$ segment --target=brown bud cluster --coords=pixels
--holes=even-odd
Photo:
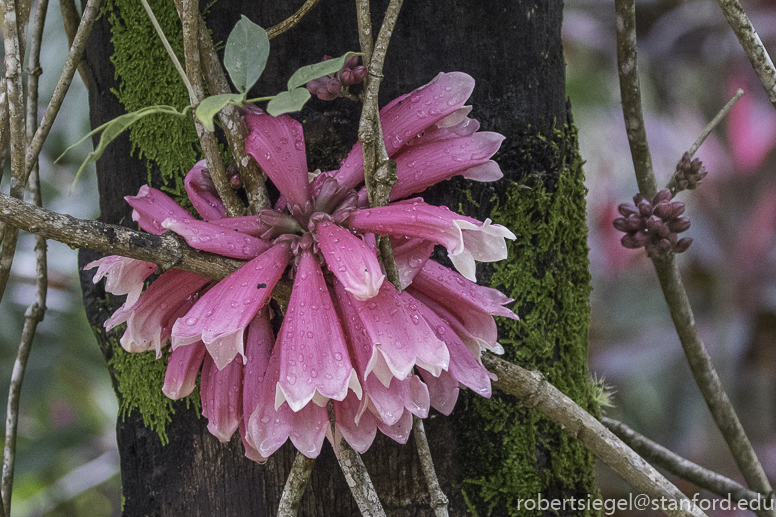
[[[359,56],[352,56],[346,60],[340,71],[308,82],[306,86],[312,95],[315,95],[322,100],[333,100],[339,96],[342,89],[362,82],[367,74],[367,69],[363,66],[358,64]],[[323,61],[331,60],[332,56],[324,56]]]
[[[686,231],[690,226],[690,219],[683,215],[685,208],[685,204],[680,202],[671,202],[671,193],[669,189],[662,189],[650,203],[643,195],[637,194],[633,199],[635,204],[622,204],[617,208],[623,217],[616,218],[613,223],[615,228],[626,233],[621,240],[622,245],[627,248],[635,249],[645,247],[648,255],[652,258],[660,258],[665,256],[670,252],[681,253],[687,250],[692,242],[692,238],[686,237],[679,240],[677,234]]]
[[[677,165],[675,174],[676,188],[676,192],[684,190],[692,190],[696,188],[707,175],[709,173],[698,158],[691,160],[690,154],[686,152]]]

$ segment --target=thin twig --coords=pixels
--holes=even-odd
[[[261,209],[270,207],[270,202],[263,174],[257,163],[246,154],[245,143],[247,132],[239,112],[235,107],[230,105],[221,110],[218,115],[233,157],[238,168],[248,200],[248,215],[256,215]],[[232,93],[223,67],[215,50],[212,39],[201,14],[197,13],[199,30],[198,31],[199,50],[202,63],[202,71],[210,94],[214,95]],[[180,13],[183,9],[181,0],[175,0],[176,7]]]
[[[43,145],[48,135],[61,106],[82,56],[88,37],[94,22],[100,11],[101,0],[88,0],[85,8],[75,37],[68,54],[64,67],[42,120],[27,150],[25,161],[25,167],[28,175],[37,161]]]
[[[3,13],[2,30],[4,38],[5,58],[5,80],[8,104],[10,135],[11,170],[10,195],[21,200],[23,196],[27,179],[25,172],[25,113],[23,85],[23,66],[20,45],[20,35],[18,30],[16,4],[14,0],[2,0],[2,9]],[[2,300],[9,277],[18,238],[18,231],[14,228],[6,228],[0,252],[0,300]],[[4,494],[4,500],[8,499],[6,507],[10,504],[10,494]]]
[[[665,504],[661,511],[670,516],[700,516],[705,515],[698,507],[654,468],[619,439],[600,422],[546,380],[541,373],[527,370],[488,353],[483,353],[482,358],[483,365],[498,376],[498,380],[493,382],[493,386],[520,399],[525,406],[537,410],[559,426],[566,432],[577,439],[590,451],[609,466],[634,488],[650,497],[653,503],[661,500]]]
[[[600,421],[610,430],[642,457],[653,464],[664,469],[681,478],[722,497],[731,496],[732,499],[753,501],[767,497],[757,493],[728,478],[710,470],[704,468],[684,458],[653,441],[638,433],[622,422],[604,417]]]
[[[771,493],[772,489],[766,475],[716,371],[708,353],[698,333],[693,313],[674,255],[669,255],[666,259],[654,260],[654,264],[670,313],[695,380],[717,425],[726,441],[736,462],[748,485],[752,490],[765,494]],[[757,515],[776,515],[776,511],[761,510]]]
[[[368,69],[363,96],[364,102],[360,119],[358,135],[363,149],[365,182],[371,207],[387,206],[390,201],[390,193],[393,186],[397,181],[396,172],[396,163],[388,157],[379,116],[378,96],[385,56],[402,4],[404,0],[391,0],[385,14],[381,28],[374,46],[371,45],[371,24],[369,20],[369,0],[357,0],[359,32],[359,39]],[[401,285],[390,243],[387,238],[379,238],[379,247],[388,278],[398,290]],[[367,55],[372,57],[366,62]]]
[[[78,27],[80,17],[75,4],[75,0],[60,0],[60,8],[63,24],[68,41],[68,47],[72,46]],[[82,62],[78,64],[77,70],[85,87],[88,89],[89,86],[86,71],[85,63]]]
[[[183,28],[183,37],[187,79],[191,105],[197,105],[204,97],[204,87],[202,81],[199,46],[199,24],[200,16],[198,4],[195,0],[182,0],[183,9],[179,12]],[[228,216],[232,217],[245,215],[245,208],[231,186],[226,169],[221,159],[220,152],[214,133],[206,129],[193,112],[193,119],[210,174],[217,191],[225,206]]]
[[[184,84],[189,95],[191,105],[196,105],[201,99],[202,95],[197,95],[188,77],[165,35],[147,0],[140,0],[150,20],[162,43]]]
[[[776,108],[776,68],[748,16],[738,0],[717,0],[729,24],[737,37],[752,65],[759,77],[771,104]]]
[[[304,493],[306,488],[316,460],[309,458],[300,452],[297,452],[291,471],[286,481],[278,508],[278,517],[296,517],[301,499]]]
[[[745,93],[743,89],[738,89],[736,93],[728,102],[703,129],[699,136],[688,151],[689,157],[692,158],[706,139],[717,126],[724,118],[733,106]],[[676,170],[665,187],[671,191],[673,197],[676,193]]]
[[[422,470],[426,479],[432,508],[436,517],[448,517],[448,500],[441,488],[437,477],[433,462],[422,419],[413,414],[413,433],[420,460]]]
[[[698,138],[691,147],[688,152],[691,158],[696,153],[698,149],[709,135],[723,119],[736,102],[745,94],[744,90],[738,89],[736,93],[728,102],[704,128],[701,132]]]
[[[674,324],[695,380],[719,429],[722,433],[749,487],[765,495],[772,491],[770,484],[720,380],[697,330],[692,309],[673,254],[669,254],[666,258],[652,260],[654,265]],[[637,179],[641,193],[648,199],[653,199],[657,191],[656,182],[644,126],[638,82],[636,51],[635,0],[615,0],[617,23],[618,66],[624,115]],[[759,510],[757,514],[763,516],[776,516],[776,511]]]
[[[36,272],[36,297],[25,312],[25,321],[11,377],[7,402],[7,406],[2,476],[3,513],[9,516],[12,497],[21,389],[30,352],[38,324],[43,320],[46,309],[46,299],[48,283],[47,266],[46,239],[40,236],[35,236]],[[26,117],[26,137],[31,140],[37,128],[38,80],[41,73],[40,64],[40,51],[48,0],[40,0],[37,7],[29,50],[27,112]],[[42,202],[38,168],[34,166],[30,179],[30,189],[34,203],[40,207]],[[19,163],[24,175],[24,153],[20,152]]]
[[[344,438],[336,439],[333,448],[338,462],[362,516],[367,517],[382,517],[386,516],[360,454],[351,447]],[[327,406],[332,436],[337,436],[334,409],[331,403]]]
[[[635,0],[615,0],[617,36],[617,57],[622,105],[625,125],[635,169],[636,177],[640,193],[650,200],[653,199],[658,190],[653,168],[651,155],[646,135],[641,101],[640,82],[637,66],[636,32],[635,25]]]
[[[367,64],[371,62],[372,54],[374,47],[371,19],[370,4],[369,0],[356,0],[357,18],[359,30],[359,40],[361,52],[364,54],[363,59],[363,63]]]
[[[271,39],[289,30],[295,26],[320,0],[306,0],[302,7],[295,13],[286,19],[274,26],[268,29],[267,32],[268,38]]]

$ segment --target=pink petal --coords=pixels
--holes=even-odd
[[[508,255],[504,238],[515,239],[515,235],[501,225],[491,225],[489,219],[482,223],[469,217],[456,214],[445,207],[432,206],[417,200],[395,204],[384,207],[356,210],[349,217],[349,228],[358,232],[370,232],[382,235],[405,236],[418,237],[445,246],[454,265],[468,278],[474,280],[474,259],[488,262],[501,260]]]
[[[335,435],[335,442],[337,442],[338,435],[341,435],[353,449],[360,453],[366,452],[373,442],[376,435],[377,427],[377,420],[368,412],[365,414],[356,422],[356,418],[359,407],[359,401],[353,393],[350,393],[346,399],[341,402],[333,402],[336,426]]]
[[[162,334],[165,322],[172,315],[190,298],[211,280],[196,274],[177,270],[170,270],[161,275],[141,296],[139,300],[129,311],[125,311],[126,320],[112,319],[110,328],[127,320],[127,328],[120,341],[124,349],[130,352],[140,352],[156,348],[158,355],[166,339]]]
[[[381,422],[377,424],[381,432],[395,441],[401,444],[405,444],[407,441],[412,430],[413,423],[412,414],[408,411],[404,411],[403,415],[396,424],[388,425]]]
[[[234,231],[230,231],[218,225],[192,219],[181,220],[170,218],[161,223],[163,227],[171,230],[184,238],[189,245],[197,249],[218,254],[224,256],[244,260],[253,258],[265,252],[270,247],[269,243],[255,237]]]
[[[139,190],[137,196],[125,196],[124,198],[133,208],[132,220],[137,222],[142,229],[150,233],[160,235],[166,231],[161,225],[164,219],[172,217],[180,219],[193,219],[192,215],[180,206],[173,200],[162,192],[146,185],[142,185]]]
[[[479,130],[480,124],[478,120],[465,117],[460,119],[460,115],[467,107],[458,110],[436,124],[426,129],[415,137],[409,140],[401,152],[405,152],[413,147],[427,144],[441,140],[459,138],[472,135]],[[447,122],[452,122],[455,120],[461,120],[456,124],[451,125]]]
[[[518,320],[517,315],[509,309],[502,306],[514,301],[498,290],[478,285],[446,267],[434,261],[427,261],[413,282],[413,287],[417,289],[446,307],[455,309],[456,314],[464,314],[468,311],[486,312],[490,314]]]
[[[384,386],[375,375],[370,375],[367,379],[364,385],[364,390],[366,394],[358,410],[357,421],[360,425],[360,419],[371,412],[378,416],[380,420],[388,425],[393,425],[400,419],[403,414],[405,407],[405,401],[408,390],[409,379],[400,380],[395,377],[391,379],[389,387]],[[364,411],[368,407],[371,411]]]
[[[326,407],[321,407],[316,404],[308,404],[293,415],[293,424],[289,433],[289,437],[296,448],[302,453],[309,458],[314,458],[319,455],[329,424],[328,414]]]
[[[390,376],[385,375],[389,371],[392,376],[402,380],[406,379],[416,364],[436,373],[448,368],[449,355],[443,342],[437,339],[428,325],[418,312],[417,301],[408,295],[399,292],[389,283],[385,281],[378,295],[366,302],[350,299],[356,310],[363,326],[373,345],[373,353],[363,375],[367,376],[373,369],[383,385],[390,385]],[[380,361],[384,361],[387,371],[380,367]]]
[[[391,241],[396,265],[399,273],[399,277],[402,290],[407,288],[412,282],[415,276],[422,268],[433,252],[434,246],[433,242],[418,238],[404,237],[391,239]]]
[[[272,228],[263,223],[258,215],[255,216],[249,216],[229,217],[221,219],[209,220],[210,223],[225,229],[256,237],[260,237]]]
[[[381,271],[376,255],[363,241],[348,231],[333,223],[326,221],[317,223],[316,235],[320,248],[329,269],[350,293],[358,300],[364,301],[376,295],[385,278]]]
[[[185,317],[178,320],[172,330],[173,348],[200,340],[204,342],[218,367],[223,368],[239,353],[244,355],[243,344],[245,328],[260,308],[269,300],[272,290],[282,275],[291,256],[287,245],[279,244],[249,262],[220,282],[200,298]]]
[[[106,279],[105,290],[115,295],[128,295],[124,305],[129,308],[133,306],[139,298],[143,289],[145,280],[157,269],[157,264],[115,255],[111,255],[89,263],[83,269],[88,270],[98,266],[97,271],[93,278],[93,283],[97,284],[104,276]]]
[[[463,314],[454,313],[457,309],[451,304],[446,307],[426,296],[411,286],[407,291],[416,299],[428,307],[445,321],[456,333],[477,360],[480,360],[482,349],[486,349],[500,355],[504,353],[503,347],[497,342],[498,336],[498,329],[495,321],[491,315],[483,311],[470,311]]]
[[[450,364],[448,372],[455,380],[468,387],[480,395],[487,398],[491,397],[491,384],[488,370],[478,361],[479,355],[475,358],[467,347],[448,324],[428,307],[420,304],[419,308],[424,318],[434,331],[436,336],[445,342],[450,354]]]
[[[422,369],[418,369],[420,374],[428,387],[431,406],[447,417],[453,411],[459,392],[458,381],[452,375],[447,372],[443,372],[437,377]]]
[[[239,430],[241,438],[245,451],[245,456],[249,459],[260,464],[265,464],[268,460],[268,458],[262,456],[259,452],[253,445],[249,434],[246,429],[246,420],[244,419],[240,421]]]
[[[248,429],[249,419],[260,403],[261,392],[266,375],[270,357],[275,342],[275,338],[268,315],[268,309],[263,307],[254,317],[249,326],[245,346],[245,352],[247,360],[245,365],[243,389],[243,406],[244,424]],[[250,443],[251,438],[247,438]]]
[[[172,400],[176,400],[187,396],[191,394],[196,386],[196,381],[206,353],[206,348],[202,342],[197,342],[186,346],[180,347],[172,352],[167,367],[165,375],[165,381],[162,390],[165,395]]]
[[[421,418],[427,418],[430,405],[430,396],[428,388],[418,375],[412,375],[409,380],[407,388],[409,397],[405,400],[405,406],[408,411]]]
[[[303,251],[297,271],[286,315],[279,333],[275,354],[279,355],[280,374],[275,404],[277,408],[285,399],[294,412],[298,411],[315,398],[319,403],[327,399],[344,400],[350,387],[361,398],[361,389],[356,371],[351,364],[346,342],[335,311],[319,264],[311,253]]]
[[[251,124],[252,130],[246,140],[245,145],[247,153],[251,155],[267,174],[278,189],[286,198],[291,206],[298,206],[303,208],[310,199],[308,192],[308,172],[306,160],[305,145],[301,124],[285,114],[275,118],[268,115],[256,115],[251,117]]]
[[[384,139],[389,156],[396,154],[406,143],[427,128],[462,108],[474,88],[474,80],[465,73],[454,72],[450,73],[441,73],[428,84],[391,102],[380,111]],[[357,143],[343,163],[336,176],[340,184],[348,188],[354,188],[364,180],[363,165],[363,153],[360,143]]]
[[[201,160],[194,165],[187,175],[184,181],[184,186],[188,194],[190,201],[201,217],[206,220],[214,220],[226,217],[226,210],[219,196],[207,169],[205,160]]]
[[[227,443],[238,428],[242,419],[242,393],[243,365],[240,359],[236,358],[224,368],[219,370],[208,355],[204,360],[201,379],[201,391],[202,413],[208,420],[208,430],[223,443]]]
[[[260,384],[258,395],[258,404],[256,409],[249,418],[248,431],[253,446],[261,457],[267,458],[286,442],[289,436],[294,420],[294,413],[287,404],[283,404],[276,410],[273,403],[275,394],[275,388],[279,374],[278,355],[273,355],[270,359],[264,379]]]
[[[441,140],[424,145],[412,147],[403,152],[395,158],[397,165],[397,182],[391,191],[391,199],[396,200],[424,190],[430,186],[464,173],[468,169],[486,164],[498,149],[505,137],[497,133],[487,132],[480,132],[467,137]]]

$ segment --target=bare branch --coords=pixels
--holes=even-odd
[[[308,458],[300,452],[297,452],[291,471],[286,481],[278,508],[278,517],[295,517],[298,513],[299,504],[306,488],[315,463],[315,459]]]
[[[234,106],[227,106],[219,112],[219,118],[232,154],[239,171],[248,199],[248,215],[256,215],[261,209],[270,207],[270,202],[262,172],[257,163],[247,155],[245,148],[245,140],[248,134],[239,112]],[[210,34],[201,16],[198,12],[198,32],[199,50],[202,63],[202,69],[209,92],[213,95],[231,93],[230,86],[213,44]],[[177,9],[182,12],[182,5],[181,0],[175,0]]]
[[[708,136],[724,118],[733,106],[744,94],[744,90],[738,89],[735,95],[728,102],[703,129],[699,136],[688,151],[690,158],[692,158]],[[674,173],[666,186],[671,191],[672,195],[676,195],[676,190],[677,186],[676,181],[676,171]]]
[[[76,35],[80,19],[80,17],[75,4],[75,0],[60,0],[60,8],[63,24],[68,41],[68,47],[72,46]],[[88,90],[89,85],[84,62],[80,62],[77,67],[78,72],[84,85],[85,85]]]
[[[413,414],[413,431],[422,469],[427,482],[431,505],[436,517],[448,517],[448,500],[441,488],[436,474],[422,419]]]
[[[5,82],[8,106],[10,135],[11,172],[10,191],[12,197],[22,199],[27,179],[25,168],[25,113],[22,70],[23,69],[21,43],[17,19],[21,17],[21,13],[17,13],[15,0],[1,0],[3,14],[2,29],[4,40],[5,56],[4,60],[5,70]],[[9,277],[18,238],[18,230],[11,228],[5,228],[0,255],[0,300],[2,300]],[[7,499],[6,508],[10,506],[10,494],[4,494],[4,500]]]
[[[183,35],[186,66],[187,82],[191,87],[189,91],[192,105],[198,104],[204,97],[204,90],[201,71],[199,47],[199,25],[200,15],[197,1],[192,0],[182,0],[183,10],[179,12],[183,27]],[[245,215],[245,208],[231,187],[228,175],[221,159],[217,141],[213,132],[206,129],[193,113],[193,118],[210,174],[217,191],[225,206],[227,213],[230,217]]]
[[[640,192],[648,199],[653,199],[658,190],[653,168],[651,156],[646,136],[640,92],[640,81],[637,66],[636,33],[635,24],[635,0],[619,0],[615,2],[616,16],[618,69],[623,112],[629,144],[634,164],[637,182]]]
[[[88,0],[75,37],[67,57],[64,68],[42,120],[27,150],[25,161],[25,167],[28,175],[37,161],[39,155],[72,81],[76,69],[81,60],[84,48],[93,24],[99,12],[101,0]]]
[[[701,516],[706,515],[689,499],[648,463],[639,456],[595,418],[547,381],[541,373],[527,370],[487,353],[482,355],[482,361],[486,368],[498,376],[498,380],[493,383],[494,387],[519,398],[525,406],[536,409],[579,441],[634,488],[649,496],[654,501],[663,499],[670,502],[661,510],[668,516]]]
[[[2,477],[2,493],[7,495],[3,502],[5,513],[9,515],[14,475],[16,446],[21,390],[28,360],[37,326],[43,319],[45,314],[48,283],[47,272],[47,243],[43,236],[35,236],[36,272],[36,297],[26,311],[24,325],[10,382],[7,405]],[[48,4],[48,0],[40,0],[37,7],[29,50],[26,136],[31,139],[37,127],[38,87],[38,79],[41,73],[40,64],[41,42]],[[37,165],[32,171],[30,178],[30,191],[35,205],[41,207],[42,203],[39,173]]]
[[[335,452],[338,462],[353,496],[362,515],[372,517],[385,517],[385,512],[380,502],[365,466],[359,454],[343,439],[335,448]]]
[[[768,493],[772,491],[770,484],[720,380],[707,351],[697,331],[693,313],[673,253],[664,258],[652,260],[654,264],[670,313],[695,380],[749,487],[760,493]],[[636,52],[635,0],[615,0],[617,23],[618,66],[624,115],[637,179],[641,193],[648,199],[653,199],[657,191],[656,182],[644,128],[639,87]],[[776,511],[760,510],[757,515],[776,516]]]
[[[727,20],[737,37],[752,65],[759,77],[771,104],[776,108],[776,69],[769,55],[746,13],[738,0],[717,0]]]
[[[298,11],[288,18],[267,30],[268,39],[272,39],[289,30],[295,26],[320,0],[307,0]]]
[[[389,158],[385,145],[379,115],[378,96],[384,61],[391,35],[394,29],[403,0],[390,0],[376,43],[372,47],[371,40],[371,22],[369,22],[369,0],[358,0],[357,5],[358,12],[359,36],[362,51],[365,55],[365,64],[368,70],[363,95],[364,102],[359,127],[359,139],[362,144],[365,182],[371,208],[389,205],[391,188],[397,182],[396,171],[396,163]],[[401,286],[390,243],[387,238],[379,238],[379,245],[388,278],[398,290]],[[367,61],[367,55],[372,57]]]
[[[698,486],[722,497],[730,496],[737,500],[755,501],[767,497],[751,490],[732,480],[698,465],[682,457],[640,434],[621,422],[604,417],[600,421],[616,435],[648,461]]]

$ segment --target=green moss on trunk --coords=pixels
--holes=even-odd
[[[516,300],[514,308],[521,320],[500,320],[500,341],[506,349],[505,358],[528,368],[539,370],[558,388],[588,410],[596,412],[586,365],[590,283],[582,163],[577,152],[576,131],[569,126],[549,137],[528,134],[505,150],[502,165],[527,173],[523,184],[512,183],[496,200],[490,218],[512,229],[518,239],[509,244],[509,259],[495,265],[491,284]],[[537,515],[537,509],[527,510],[521,502],[541,495],[545,499],[576,497],[585,498],[597,492],[593,473],[594,459],[579,443],[535,411],[525,409],[515,398],[498,393],[489,400],[467,394],[462,397],[467,410],[461,413],[459,431],[463,451],[467,456],[464,489],[471,513],[477,515]]]

